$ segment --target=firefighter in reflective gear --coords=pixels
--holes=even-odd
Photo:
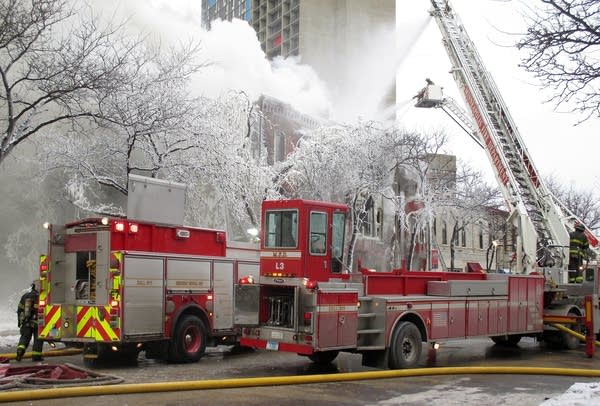
[[[582,269],[584,256],[589,248],[589,242],[584,232],[585,228],[583,224],[579,223],[575,225],[575,230],[570,233],[569,262],[569,282],[574,282],[579,283],[583,282]]]
[[[32,283],[30,291],[23,294],[20,300],[17,311],[18,319],[18,326],[20,329],[20,339],[17,348],[16,360],[20,362],[33,336],[32,361],[42,361],[42,352],[43,342],[38,339],[38,332],[37,317],[39,293],[36,288],[36,284]]]

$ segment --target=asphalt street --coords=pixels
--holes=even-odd
[[[498,374],[497,375],[454,375],[409,377],[359,381],[228,389],[219,389],[70,398],[31,401],[14,403],[20,405],[139,405],[347,405],[493,405],[516,404],[520,406],[538,405],[547,399],[560,395],[576,382],[596,382],[600,379],[564,376]],[[265,377],[371,371],[376,369],[361,366],[360,355],[341,353],[331,366],[318,367],[305,358],[294,354],[263,351],[228,352],[228,347],[220,347],[211,351],[196,364],[176,365],[145,359],[142,353],[136,365],[104,365],[93,368],[97,372],[122,377],[126,383],[173,382],[253,377]],[[582,350],[562,351],[548,349],[531,339],[525,339],[515,348],[498,347],[486,339],[446,342],[435,352],[423,354],[422,367],[498,366],[600,369],[600,354],[593,358],[587,358]],[[80,355],[66,357],[46,358],[46,363],[67,363],[86,368]]]

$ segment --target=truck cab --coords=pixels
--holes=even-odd
[[[343,264],[345,227],[348,207],[344,204],[306,200],[263,201],[262,214],[260,264],[260,280],[256,283],[241,283],[236,289],[236,322],[243,327],[241,345],[270,350],[295,352],[325,362],[338,353],[332,350],[356,347],[357,303],[360,286],[349,281],[350,275]],[[327,336],[317,337],[317,331],[328,331]]]
[[[288,201],[267,201],[263,203],[262,214],[260,270],[261,279],[268,278],[305,278],[312,281],[326,281],[331,278],[340,277],[344,272],[343,260],[345,224],[348,207],[342,204],[321,202],[306,200],[290,200]]]

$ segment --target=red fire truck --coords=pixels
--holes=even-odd
[[[487,337],[500,344],[516,344],[524,335],[544,339],[557,332],[544,330],[544,312],[561,306],[560,297],[545,290],[544,275],[528,275],[449,272],[422,272],[395,270],[388,272],[371,272],[363,268],[357,273],[347,273],[342,265],[347,207],[341,204],[302,200],[263,201],[260,262],[260,277],[256,285],[245,279],[237,288],[236,310],[246,316],[236,318],[240,324],[245,324],[240,341],[242,345],[261,349],[292,352],[307,356],[316,363],[329,363],[342,351],[363,354],[363,364],[380,367],[403,368],[415,366],[420,358],[424,342],[433,343],[460,338]],[[598,306],[590,307],[589,317],[598,313]]]
[[[228,242],[224,231],[162,224],[118,218],[89,218],[61,226],[49,225],[48,254],[40,257],[40,277],[39,336],[42,340],[83,347],[86,359],[107,358],[117,353],[120,358],[137,358],[138,352],[144,350],[148,358],[164,358],[176,362],[195,362],[204,354],[207,343],[235,343],[240,332],[233,324],[233,305],[234,283],[240,275],[255,275],[258,271],[258,251],[254,245]]]

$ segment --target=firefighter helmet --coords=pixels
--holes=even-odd
[[[580,231],[584,231],[585,229],[584,225],[581,223],[577,223],[575,226],[575,230]]]

